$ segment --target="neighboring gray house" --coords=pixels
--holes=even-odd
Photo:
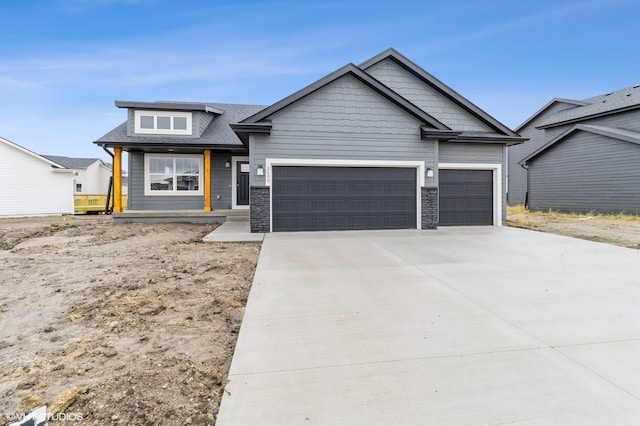
[[[129,213],[164,210],[168,213],[197,209],[219,215],[232,214],[234,210],[250,209],[251,228],[253,232],[320,230],[407,228],[430,229],[440,225],[502,225],[505,214],[505,192],[506,146],[523,142],[521,137],[392,48],[358,66],[349,64],[269,107],[245,105],[161,102],[116,102],[116,106],[128,109],[128,120],[94,143],[114,150],[114,164],[119,163],[123,149],[129,153]],[[126,216],[115,208],[115,219]]]
[[[631,87],[584,100],[554,99],[516,129],[522,136],[530,138],[526,143],[508,148],[509,164],[508,202],[512,205],[526,203],[532,209],[577,212],[597,211],[602,212],[626,212],[640,215],[640,119],[640,85]]]

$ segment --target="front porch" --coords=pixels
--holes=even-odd
[[[233,218],[234,221],[249,221],[249,209],[240,210],[234,209],[218,209],[213,211],[193,210],[126,210],[122,212],[114,212],[112,215],[114,224],[135,223],[165,223],[176,222],[199,223],[223,223],[229,218]]]

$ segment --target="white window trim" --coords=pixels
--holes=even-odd
[[[502,181],[502,164],[480,163],[438,163],[438,169],[453,169],[476,170],[493,170],[493,225],[498,226],[503,226],[503,218],[502,209],[503,205],[502,194],[502,190],[503,186]]]
[[[425,161],[380,160],[352,160],[330,159],[277,159],[265,158],[265,186],[270,187],[272,182],[272,166],[315,166],[338,167],[383,167],[414,168],[417,170],[416,177],[416,221],[417,229],[421,231],[421,188],[425,186]],[[273,218],[272,191],[270,191],[270,232],[273,232]]]
[[[134,113],[134,130],[136,134],[172,135],[192,135],[192,125],[193,117],[192,112],[155,111],[135,110]],[[187,128],[183,130],[169,129],[148,129],[140,127],[140,116],[154,116],[154,126],[157,126],[157,116],[166,116],[171,117],[171,124],[173,127],[173,117],[182,117],[186,118]]]
[[[204,180],[203,155],[193,154],[156,154],[151,153],[147,154],[144,154],[144,196],[168,196],[172,197],[177,196],[200,196],[204,195],[204,185],[203,178]],[[155,191],[151,190],[150,185],[149,160],[152,158],[197,158],[199,161],[199,189],[196,191],[179,191],[175,188],[170,191]]]
[[[249,156],[232,156],[231,159],[232,169],[231,167],[232,179],[232,183],[231,187],[232,191],[232,209],[248,209],[251,207],[248,205],[237,205],[237,161],[249,161]]]

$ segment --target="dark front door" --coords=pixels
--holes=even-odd
[[[249,175],[250,167],[248,161],[237,161],[236,166],[236,205],[240,206],[244,206],[249,205]]]
[[[444,226],[467,225],[493,225],[493,170],[464,170],[442,169],[439,172],[439,225]]]
[[[273,231],[347,230],[416,228],[416,168],[337,167],[292,166],[273,167],[272,199]]]

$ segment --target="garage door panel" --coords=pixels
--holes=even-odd
[[[493,170],[466,170],[440,169],[439,174],[439,225],[445,226],[452,225],[493,225],[493,187]]]
[[[338,167],[283,166],[273,167],[272,193],[273,231],[322,230],[416,228],[416,169],[399,168]]]

